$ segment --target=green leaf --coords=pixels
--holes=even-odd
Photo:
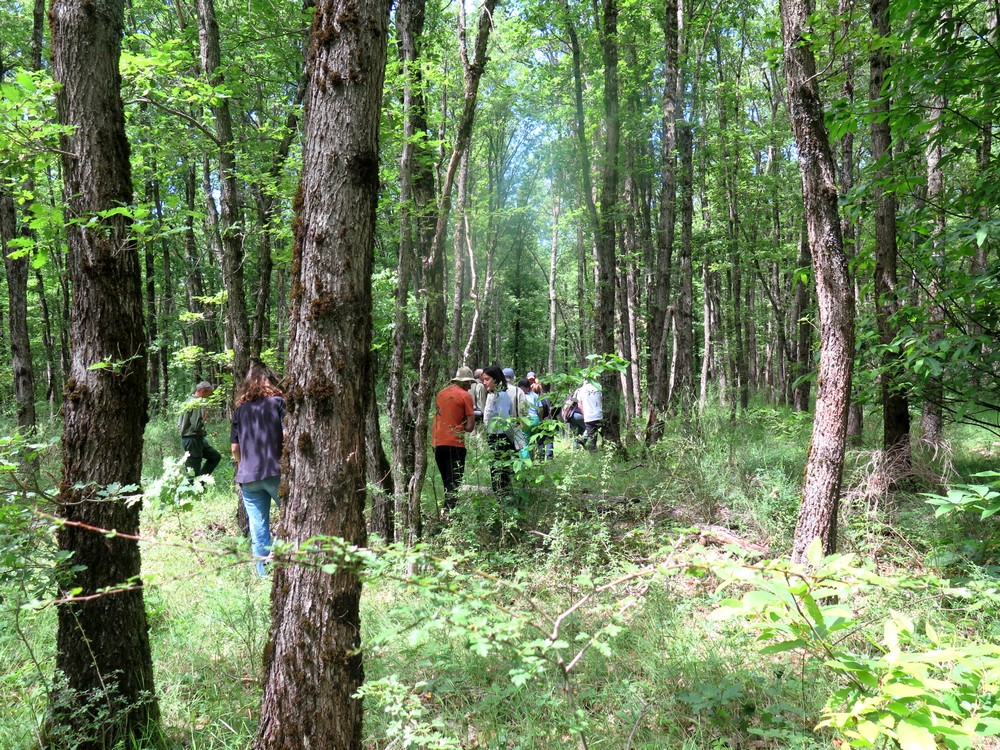
[[[925,728],[904,719],[899,724],[896,731],[901,750],[937,750],[936,742],[932,733]]]
[[[764,654],[771,654],[789,651],[798,648],[804,648],[807,644],[800,639],[794,639],[785,641],[767,646],[759,650],[759,653]]]

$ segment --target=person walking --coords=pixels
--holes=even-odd
[[[252,549],[257,573],[261,578],[267,575],[265,564],[271,552],[270,511],[271,501],[279,505],[280,466],[284,436],[283,421],[286,407],[282,391],[274,384],[272,373],[262,362],[254,361],[250,366],[237,397],[230,438],[232,458],[237,467],[236,478],[248,516]]]
[[[590,451],[595,451],[597,446],[597,440],[603,421],[603,403],[602,392],[599,385],[592,380],[585,380],[574,395],[582,412],[584,428],[583,434],[579,440],[579,444]]]
[[[444,507],[446,514],[455,507],[457,500],[457,491],[463,480],[466,458],[465,433],[474,431],[476,417],[470,388],[476,381],[470,368],[461,366],[448,386],[437,394],[435,401],[436,408],[431,431],[432,442],[436,464],[441,474],[444,487]]]
[[[508,433],[511,428],[518,429],[511,422],[512,412],[511,399],[507,391],[507,383],[502,370],[495,364],[484,369],[483,383],[487,391],[487,398],[484,410],[484,421],[486,425],[487,440],[493,454],[490,464],[490,472],[492,488],[497,495],[505,495],[509,493],[512,479],[511,461],[515,453],[515,445]]]
[[[207,431],[205,425],[205,409],[200,405],[191,405],[183,410],[177,422],[183,448],[187,454],[185,465],[191,469],[195,476],[210,476],[221,460],[221,454],[206,441]],[[209,399],[214,393],[214,385],[207,381],[201,381],[195,388],[194,397],[198,399]]]

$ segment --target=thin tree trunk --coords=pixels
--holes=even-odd
[[[559,247],[559,225],[561,209],[561,199],[558,181],[553,178],[552,209],[552,227],[551,232],[548,283],[549,317],[549,335],[547,363],[547,373],[551,375],[555,370],[555,356],[557,340],[557,310],[558,300],[556,286],[558,253]]]
[[[910,431],[909,401],[904,385],[900,355],[889,350],[897,334],[897,327],[892,318],[898,308],[896,215],[897,205],[895,194],[885,183],[892,177],[892,137],[889,117],[890,105],[889,93],[884,84],[890,65],[887,49],[883,44],[875,44],[870,63],[870,92],[873,116],[871,130],[872,158],[876,164],[873,186],[873,202],[875,206],[875,315],[883,350],[881,384],[883,411],[883,449],[894,458],[890,465],[904,474],[910,465]],[[888,40],[891,34],[889,18],[889,0],[872,0],[870,7],[873,30],[878,37]]]
[[[29,259],[26,252],[16,259],[9,256],[15,251],[9,244],[17,235],[17,220],[13,198],[6,190],[0,190],[0,246],[3,252],[8,292],[8,320],[16,413],[16,423],[23,432],[30,434],[36,426],[34,370],[31,355],[28,321],[28,291]]]
[[[650,398],[654,414],[662,414],[666,411],[670,390],[668,379],[666,342],[671,294],[672,259],[675,231],[676,201],[676,163],[677,117],[679,93],[679,24],[677,0],[664,0],[664,63],[662,105],[661,181],[657,229],[657,247],[653,302],[649,329],[650,351]],[[650,438],[654,442],[663,434],[654,421]]]
[[[812,371],[812,346],[813,326],[808,317],[810,302],[809,288],[800,277],[793,280],[794,288],[794,318],[797,326],[796,347],[795,380],[793,396],[793,405],[796,412],[807,412],[810,407],[810,381],[807,376]],[[812,252],[806,227],[803,227],[800,238],[797,268],[805,268],[811,266],[813,262]]]
[[[690,411],[694,395],[693,280],[693,219],[694,215],[693,192],[693,135],[689,126],[678,127],[678,148],[681,164],[681,237],[678,273],[678,288],[675,309],[675,340],[670,385],[670,402],[678,407],[683,415]]]
[[[410,524],[408,542],[412,544],[421,537],[422,527],[420,501],[427,464],[427,444],[428,418],[432,397],[436,391],[437,377],[441,370],[445,320],[443,279],[444,243],[451,209],[453,186],[460,161],[471,143],[480,80],[485,69],[488,40],[493,26],[493,11],[497,0],[486,0],[480,13],[472,60],[468,62],[464,39],[465,27],[463,22],[460,29],[465,84],[462,113],[458,124],[455,142],[442,183],[433,236],[422,261],[424,275],[423,282],[427,291],[421,316],[422,336],[416,390],[416,410],[414,424],[414,468],[409,487]]]
[[[249,367],[250,347],[250,331],[247,313],[243,264],[244,258],[244,236],[240,216],[240,199],[237,179],[236,148],[228,99],[219,97],[209,105],[215,122],[216,144],[218,148],[220,208],[219,225],[221,237],[223,282],[227,293],[226,314],[226,327],[228,343],[233,351],[233,383],[241,383]],[[219,86],[224,82],[220,71],[221,59],[218,23],[215,14],[214,0],[197,0],[201,70],[212,86]]]
[[[463,327],[463,307],[467,294],[465,265],[467,240],[466,235],[468,224],[466,218],[469,190],[469,151],[467,150],[461,160],[457,190],[456,220],[453,236],[453,249],[454,273],[451,312],[451,338],[449,344],[449,362],[465,365],[466,361],[460,358],[460,343]]]
[[[932,345],[944,339],[944,310],[939,298],[942,290],[938,275],[945,273],[942,266],[946,227],[946,216],[943,208],[944,192],[944,175],[941,165],[943,150],[940,138],[942,125],[941,118],[947,103],[943,96],[938,96],[931,103],[930,113],[931,127],[928,133],[928,144],[925,151],[927,175],[927,207],[932,212],[934,221],[931,239],[932,247],[932,269],[926,291],[928,299],[930,331],[927,338]],[[943,429],[943,389],[940,377],[931,376],[925,386],[925,399],[922,406],[921,425],[921,439],[925,444],[936,447],[942,444],[944,438]]]
[[[57,498],[64,522],[57,534],[60,551],[72,556],[73,566],[62,583],[65,600],[59,604],[56,667],[65,677],[65,690],[52,707],[55,721],[67,726],[83,750],[156,742],[160,720],[140,575],[140,552],[137,540],[141,499],[133,488],[112,499],[98,496],[106,487],[136,488],[141,482],[143,431],[148,416],[147,362],[139,259],[129,216],[107,213],[132,203],[133,194],[119,70],[123,17],[123,0],[54,0],[50,9],[54,79],[61,85],[56,98],[59,121],[73,130],[61,142],[70,267],[73,295],[70,331],[74,343],[63,405],[62,480]],[[123,591],[100,596],[108,587],[126,587]],[[99,529],[116,530],[110,537]]]
[[[811,0],[783,0],[781,4],[785,69],[790,115],[800,158],[805,215],[816,280],[821,344],[818,396],[800,509],[793,542],[792,560],[800,563],[807,562],[807,550],[817,538],[821,540],[823,553],[829,554],[836,550],[837,514],[846,445],[846,424],[850,393],[854,350],[854,301],[840,229],[835,166],[824,121],[814,54],[807,37],[808,21],[813,9]]]

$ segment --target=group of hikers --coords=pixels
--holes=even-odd
[[[595,451],[603,417],[601,389],[595,382],[587,380],[557,409],[553,403],[550,385],[540,382],[532,371],[518,381],[513,369],[492,365],[481,370],[460,366],[451,382],[436,395],[431,434],[435,460],[444,484],[446,513],[455,507],[466,461],[465,435],[482,423],[491,452],[490,474],[493,491],[502,497],[510,491],[513,475],[512,459],[518,456],[543,460],[554,458],[553,433],[542,426],[544,421],[555,417],[566,423],[577,435],[575,446]],[[260,361],[254,360],[238,390],[230,431],[230,450],[236,469],[235,478],[248,518],[252,549],[258,576],[267,576],[266,564],[271,552],[270,515],[271,503],[279,504],[280,464],[284,439],[285,401],[273,371]],[[187,468],[196,476],[210,476],[221,460],[221,454],[208,443],[204,408],[194,400],[182,411],[178,423]],[[195,385],[195,399],[208,399],[214,394],[214,385],[206,380]]]
[[[512,459],[517,456],[539,460],[552,459],[554,448],[552,431],[541,428],[545,420],[555,417],[568,424],[579,436],[575,445],[595,451],[603,417],[603,404],[600,386],[587,379],[558,410],[553,406],[550,384],[540,382],[532,371],[518,381],[513,369],[492,365],[474,372],[467,366],[459,367],[451,383],[437,394],[431,435],[435,458],[444,486],[445,512],[452,510],[457,503],[457,492],[463,478],[466,458],[465,434],[473,432],[478,422],[484,424],[487,441],[491,449],[490,474],[493,491],[498,495],[506,495],[510,490],[513,473]]]

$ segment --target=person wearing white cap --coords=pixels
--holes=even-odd
[[[435,402],[435,412],[431,433],[436,463],[441,474],[444,490],[446,512],[454,508],[457,501],[457,492],[464,475],[466,453],[464,433],[473,431],[475,424],[473,402],[469,390],[475,379],[470,368],[461,366],[450,384],[437,394]]]

